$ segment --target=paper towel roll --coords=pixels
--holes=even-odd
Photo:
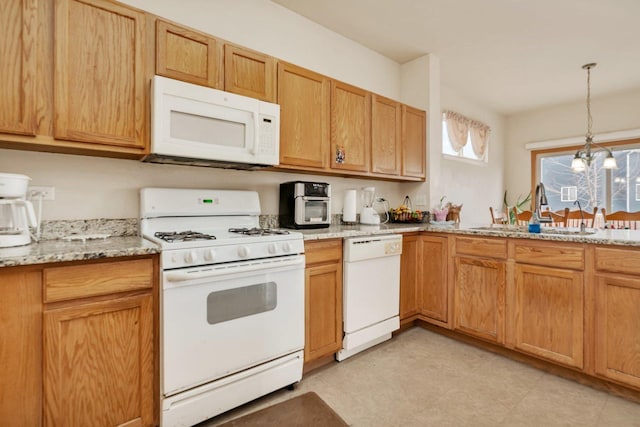
[[[357,199],[356,194],[356,190],[345,190],[344,198],[343,211],[343,222],[356,222],[356,201]]]

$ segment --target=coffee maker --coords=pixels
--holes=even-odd
[[[30,178],[24,175],[3,173],[0,173],[0,248],[27,245],[31,243],[31,227],[37,228],[37,222],[33,206],[31,202],[26,200],[27,190]]]

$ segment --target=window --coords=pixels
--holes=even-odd
[[[548,201],[552,211],[559,210],[568,207],[575,210],[574,203],[577,199],[584,210],[591,210],[595,207],[606,208],[607,212],[624,211],[640,211],[640,140],[634,140],[620,145],[610,146],[618,164],[618,169],[608,170],[602,167],[604,152],[598,152],[594,163],[583,172],[572,172],[571,164],[576,148],[568,148],[562,151],[554,150],[550,152],[534,152],[537,166],[537,180],[544,184]]]
[[[490,128],[485,124],[450,111],[444,111],[442,125],[443,132],[442,151],[444,155],[486,163],[488,160],[487,151]]]
[[[573,202],[577,200],[577,187],[575,186],[563,186],[565,187],[561,187],[561,201],[564,202]]]

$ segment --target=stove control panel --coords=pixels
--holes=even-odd
[[[242,261],[263,258],[300,254],[304,253],[304,244],[302,239],[291,239],[293,240],[269,242],[249,242],[238,244],[223,245],[212,247],[193,248],[183,249],[164,249],[161,255],[163,270],[229,262]]]

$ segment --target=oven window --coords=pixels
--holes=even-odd
[[[305,222],[309,222],[326,221],[328,216],[327,207],[327,202],[323,200],[321,201],[307,201],[305,204]]]
[[[277,305],[277,286],[275,282],[267,282],[254,285],[210,293],[207,297],[207,323],[212,324],[220,323],[226,321],[273,310]]]

